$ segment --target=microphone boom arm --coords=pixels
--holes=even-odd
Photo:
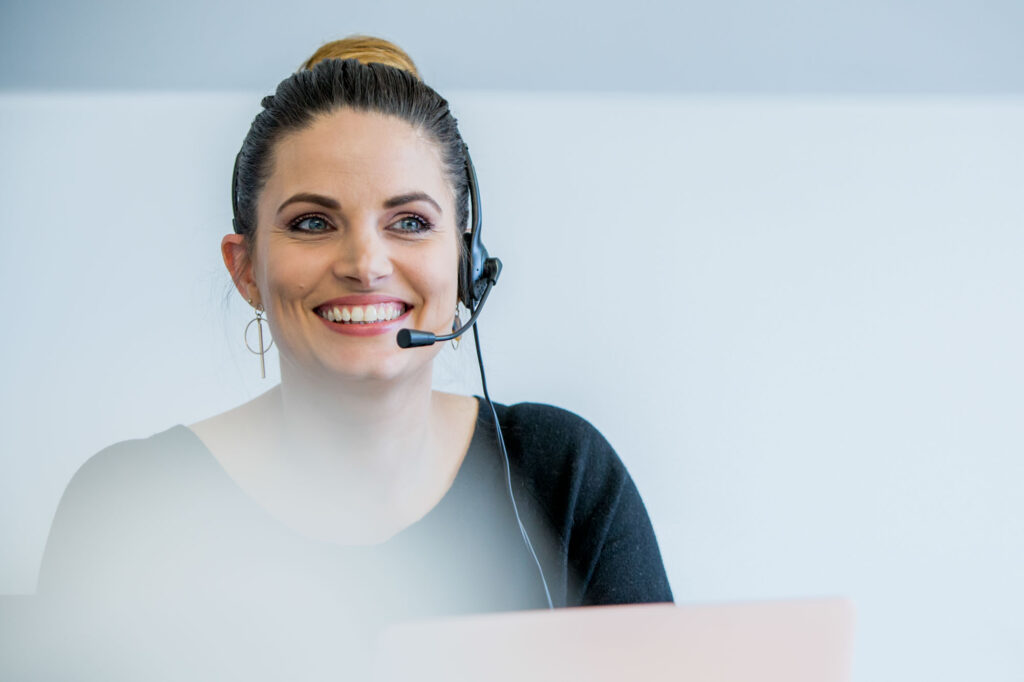
[[[490,258],[485,261],[483,276],[486,280],[486,285],[474,310],[471,310],[471,317],[462,327],[449,334],[439,336],[429,332],[404,328],[397,333],[397,342],[400,347],[405,348],[427,346],[439,342],[447,341],[460,336],[474,325],[482,310],[491,290],[496,283],[502,268],[501,261],[497,258]]]

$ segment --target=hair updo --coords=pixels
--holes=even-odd
[[[445,174],[455,196],[456,226],[463,233],[467,226],[469,193],[464,144],[446,100],[422,81],[411,58],[397,46],[382,39],[364,36],[353,36],[325,44],[314,53],[297,72],[280,83],[274,94],[262,98],[263,110],[254,119],[236,160],[232,189],[235,232],[245,236],[247,247],[251,252],[255,230],[257,200],[272,171],[274,146],[284,135],[307,128],[318,115],[345,108],[394,116],[423,132],[438,146]],[[464,240],[458,238],[460,251]]]
[[[377,63],[395,67],[409,73],[418,80],[422,80],[415,65],[409,55],[396,45],[382,39],[368,36],[353,35],[341,40],[329,42],[317,49],[311,57],[304,62],[301,68],[307,70],[311,69],[318,63],[327,59],[355,59],[363,64]]]

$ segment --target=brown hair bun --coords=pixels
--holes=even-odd
[[[343,39],[330,42],[323,45],[303,64],[302,69],[308,70],[325,59],[355,59],[364,64],[378,63],[404,70],[421,80],[415,65],[409,55],[396,45],[384,39],[368,36],[354,35]]]

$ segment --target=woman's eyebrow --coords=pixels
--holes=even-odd
[[[424,192],[411,192],[387,199],[382,206],[385,208],[393,208],[408,203],[416,201],[425,201],[431,204],[439,213],[443,213],[441,207],[434,199]]]
[[[341,206],[337,201],[329,197],[322,195],[310,193],[298,193],[283,202],[277,211],[278,215],[290,204],[298,202],[307,202],[317,204],[329,209],[340,210]]]

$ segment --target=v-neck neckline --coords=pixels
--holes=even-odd
[[[494,429],[489,408],[481,396],[473,396],[478,402],[477,415],[473,433],[468,447],[451,484],[436,504],[421,517],[380,543],[343,544],[311,537],[300,532],[275,515],[248,493],[230,474],[200,437],[187,426],[180,424],[164,432],[169,436],[178,430],[183,437],[193,441],[189,451],[202,455],[202,465],[212,470],[214,474],[238,501],[238,507],[247,509],[245,515],[294,539],[304,542],[351,551],[382,549],[399,544],[423,530],[431,527],[447,515],[450,508],[476,475],[494,466],[489,467],[485,453],[496,450]]]

